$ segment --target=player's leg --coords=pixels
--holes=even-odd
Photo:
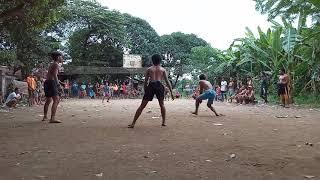
[[[163,85],[161,84],[160,83],[160,88],[158,89],[157,90],[156,94],[159,104],[161,110],[162,122],[162,126],[166,126],[165,122],[166,120],[166,109],[164,103],[165,93],[165,89]]]
[[[203,99],[204,100],[208,99],[208,98],[206,93],[204,93],[202,94],[196,98],[195,106],[195,110],[192,114],[198,115],[198,112],[199,106]]]
[[[212,105],[215,97],[215,94],[211,93],[212,94],[208,95],[208,99],[207,106],[211,111],[215,113],[216,116],[218,116],[220,115],[216,112],[215,107],[214,109]]]
[[[136,111],[133,121],[129,126],[128,124],[128,128],[134,128],[135,124],[137,120],[141,114],[144,108],[145,108],[149,101],[147,100],[145,100],[143,99],[140,106],[139,107]]]
[[[47,115],[48,111],[48,108],[52,101],[52,98],[50,97],[46,97],[46,101],[44,105],[44,116],[42,121],[46,121],[48,119]]]
[[[51,116],[50,123],[61,123],[61,121],[59,121],[55,120],[55,118],[57,107],[59,103],[59,96],[54,96],[52,97],[53,101],[53,102],[51,110]]]
[[[164,105],[164,100],[159,100],[159,105],[161,110],[162,122],[162,126],[166,126],[165,122],[166,120],[166,109]]]
[[[216,116],[220,116],[219,115],[216,111],[214,107],[212,106],[213,105],[208,103],[207,106],[211,111],[215,113]]]

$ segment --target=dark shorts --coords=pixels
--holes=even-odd
[[[45,96],[47,97],[51,97],[58,96],[59,92],[58,93],[58,88],[57,83],[53,80],[46,80],[44,83],[44,88]]]
[[[281,95],[287,95],[288,93],[288,89],[287,84],[278,84],[278,94]]]
[[[165,89],[161,82],[159,81],[150,81],[149,84],[145,90],[145,94],[144,95],[143,100],[152,101],[154,96],[155,94],[157,98],[159,100],[164,100]]]

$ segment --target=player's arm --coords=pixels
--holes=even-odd
[[[56,85],[60,86],[60,82],[58,78],[58,74],[59,68],[58,64],[54,64],[52,68],[53,68],[54,76],[54,81],[58,84]]]
[[[149,70],[148,68],[145,74],[144,85],[144,89],[145,91],[148,85],[149,77]]]
[[[164,79],[166,83],[169,88],[169,90],[171,94],[172,99],[174,99],[174,97],[171,84],[169,81],[166,70],[164,70],[163,74],[164,72]]]
[[[199,92],[199,94],[202,94],[203,92],[203,85],[200,80],[199,85],[199,89],[200,87]]]

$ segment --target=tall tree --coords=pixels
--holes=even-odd
[[[23,70],[23,74],[25,75],[31,70],[34,59],[35,58],[28,55],[33,50],[41,48],[42,43],[37,43],[41,37],[41,32],[47,27],[57,22],[60,16],[59,8],[57,8],[61,6],[66,2],[63,0],[50,1],[44,0],[14,0],[10,1],[0,1],[0,28],[1,34],[8,34],[10,38],[10,43],[15,44],[16,54],[17,59],[21,62]]]
[[[143,59],[143,65],[149,65],[149,59],[151,55],[156,53],[160,53],[161,47],[160,37],[157,33],[151,26],[148,22],[142,19],[135,17],[132,16],[128,14],[124,14],[125,37],[126,43],[126,48],[128,48],[132,54],[141,54]]]
[[[185,34],[181,32],[176,32],[169,35],[165,35],[161,36],[162,51],[161,51],[165,58],[164,65],[166,67],[168,67],[171,78],[175,78],[174,79],[173,87],[177,84],[179,77],[180,77],[184,74],[184,70],[183,68],[187,67],[188,63],[188,61],[192,48],[200,46],[207,46],[208,44],[206,41],[200,38],[193,34]]]
[[[82,65],[107,66],[121,66],[122,62],[122,58],[124,41],[124,26],[123,16],[118,12],[112,11],[95,1],[75,1],[68,5],[69,14],[66,18],[65,25],[72,29],[70,39],[68,44],[69,46],[69,52],[71,56],[73,64]]]

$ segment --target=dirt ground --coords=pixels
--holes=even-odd
[[[0,112],[0,180],[28,180],[37,179],[60,180],[156,180],[160,179],[181,180],[209,179],[216,180],[287,180],[320,179],[320,111],[316,109],[299,109],[295,108],[287,109],[275,106],[258,105],[254,106],[243,106],[226,103],[215,103],[218,112],[226,115],[222,117],[216,117],[206,109],[205,103],[201,104],[199,115],[195,116],[190,114],[194,107],[194,100],[178,100],[166,102],[167,112],[167,127],[161,127],[160,111],[156,99],[149,104],[138,121],[134,130],[127,128],[141,100],[115,100],[110,103],[102,104],[100,100],[65,100],[61,104],[57,114],[57,119],[62,120],[63,124],[52,124],[41,122],[42,107],[21,107],[10,112]],[[306,145],[306,141],[312,145]]]

